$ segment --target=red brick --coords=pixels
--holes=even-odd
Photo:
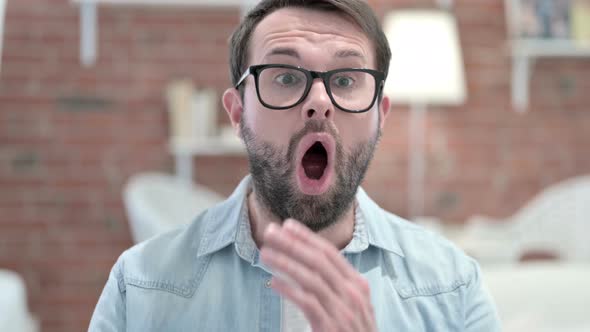
[[[227,41],[239,18],[237,10],[208,10],[193,8],[148,8],[140,6],[99,6],[98,60],[94,67],[85,68],[80,65],[78,8],[68,0],[8,0],[0,86],[0,266],[17,270],[26,278],[32,310],[41,317],[43,331],[84,331],[114,260],[132,243],[120,193],[130,175],[144,171],[172,171],[173,161],[167,149],[168,126],[165,89],[171,79],[191,77],[197,86],[212,86],[220,95],[229,84]],[[590,94],[590,66],[586,59],[543,59],[536,63],[530,85],[531,102],[527,114],[515,114],[510,103],[510,58],[508,52],[503,0],[456,0],[453,9],[460,29],[469,95],[465,106],[428,106],[426,169],[426,213],[451,222],[462,222],[475,213],[501,218],[511,215],[542,188],[566,178],[590,172]],[[389,115],[378,150],[363,185],[379,204],[395,213],[407,216],[408,160],[408,107],[396,105]],[[245,157],[201,157],[194,160],[196,180],[227,196],[249,168]],[[370,0],[380,16],[394,8],[433,8],[434,0]],[[106,106],[69,109],[62,100],[77,96],[101,98],[110,102]],[[220,123],[227,123],[225,112],[219,109]]]

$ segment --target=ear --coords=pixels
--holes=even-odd
[[[379,126],[381,130],[383,130],[386,118],[389,113],[391,105],[390,99],[387,95],[383,95],[383,96],[379,105],[378,109],[381,114],[380,115],[380,121]]]
[[[242,117],[243,108],[242,101],[239,91],[235,88],[229,88],[223,93],[222,99],[223,105],[229,117],[231,124],[237,136],[241,138],[240,126],[240,122]]]

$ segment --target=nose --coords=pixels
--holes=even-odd
[[[305,121],[313,119],[322,120],[331,119],[334,112],[334,107],[324,85],[323,81],[320,79],[315,79],[312,83],[312,85],[308,94],[302,105],[301,111],[303,120]]]

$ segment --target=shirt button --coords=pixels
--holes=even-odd
[[[266,288],[270,288],[271,286],[271,279],[267,279],[265,282],[265,286]]]

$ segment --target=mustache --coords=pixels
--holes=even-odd
[[[296,150],[298,144],[302,138],[306,135],[310,133],[322,133],[324,132],[329,134],[335,139],[336,145],[337,154],[340,154],[342,149],[340,136],[338,134],[335,127],[331,122],[313,119],[307,121],[304,127],[292,136],[289,142],[287,153],[288,159],[292,160]]]

